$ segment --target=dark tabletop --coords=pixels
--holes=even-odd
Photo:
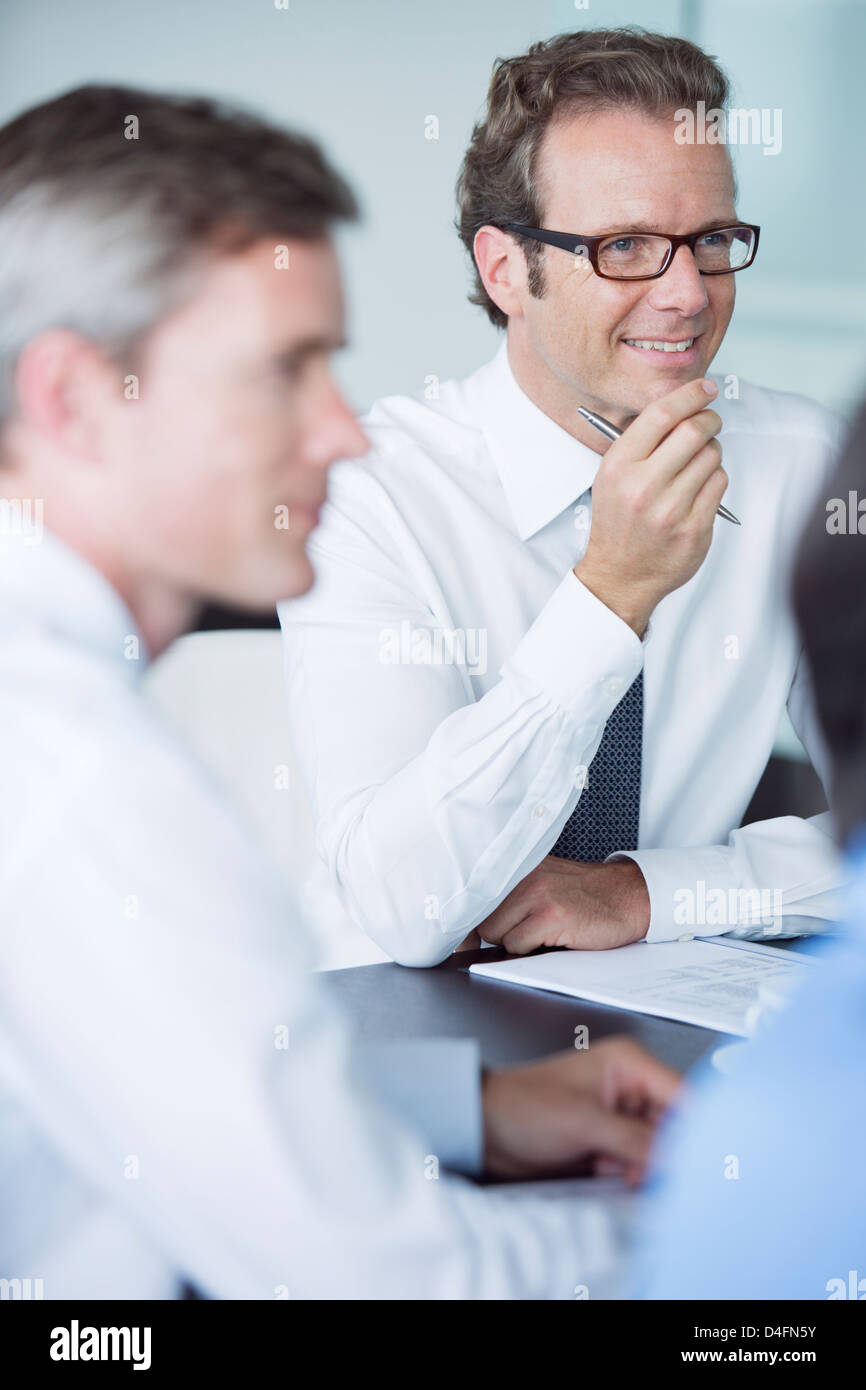
[[[484,1065],[497,1066],[526,1062],[574,1046],[576,1027],[587,1025],[590,1043],[608,1035],[628,1034],[668,1064],[684,1072],[707,1051],[734,1038],[701,1028],[468,974],[468,966],[477,961],[491,962],[510,958],[503,950],[487,949],[456,953],[434,968],[414,968],[388,963],[327,972],[320,976],[354,1025],[355,1034],[367,1042],[424,1037],[477,1037]]]

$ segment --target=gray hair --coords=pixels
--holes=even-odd
[[[357,217],[355,197],[312,140],[280,129],[241,109],[206,99],[159,95],[131,88],[88,85],[30,109],[0,129],[0,428],[14,411],[14,370],[27,342],[49,328],[65,327],[88,337],[115,361],[131,360],[154,324],[193,287],[208,252],[239,250],[261,237],[314,239],[326,235],[332,221]]]

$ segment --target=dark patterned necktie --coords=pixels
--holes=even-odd
[[[609,717],[578,802],[551,852],[555,856],[577,861],[601,862],[613,851],[638,849],[638,842],[643,722],[643,675],[641,671]]]

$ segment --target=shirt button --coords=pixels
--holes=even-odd
[[[576,767],[574,771],[574,785],[576,790],[582,791],[586,783],[588,771],[587,767],[581,764]]]
[[[533,811],[533,815],[537,818],[545,818],[548,814],[548,808],[543,804],[537,804]]]
[[[622,686],[622,682],[620,678],[616,677],[608,677],[603,681],[602,686],[603,692],[607,695],[612,697],[620,693]]]

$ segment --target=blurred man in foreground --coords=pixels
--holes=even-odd
[[[474,1043],[415,1044],[365,1054],[325,1002],[310,973],[314,951],[282,886],[206,777],[158,719],[139,689],[143,667],[191,624],[206,599],[262,607],[312,584],[304,542],[316,523],[332,460],[362,451],[366,442],[330,377],[329,358],[343,339],[343,309],[330,225],[355,213],[351,194],[314,146],[235,111],[123,89],[90,86],[28,111],[0,131],[0,496],[0,752],[4,789],[0,827],[0,1115],[0,1277],[42,1279],[45,1297],[170,1297],[183,1276],[213,1297],[573,1297],[576,1285],[603,1296],[617,1263],[616,1229],[596,1204],[513,1203],[438,1172],[438,1166],[515,1177],[603,1164],[636,1181],[675,1075],[624,1041],[483,1078]]]

